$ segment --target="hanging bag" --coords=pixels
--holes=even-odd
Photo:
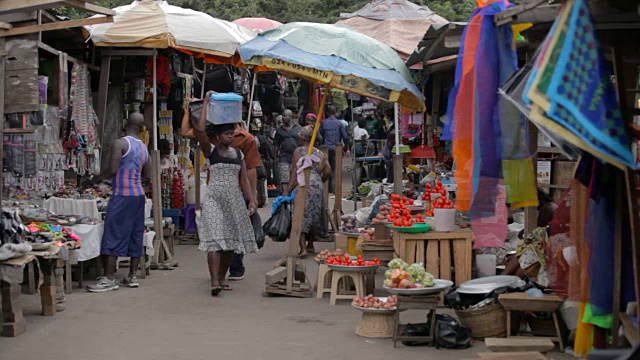
[[[283,202],[278,208],[275,213],[271,217],[263,226],[263,230],[265,234],[271,237],[273,241],[278,242],[282,242],[286,241],[289,236],[291,228],[291,213],[287,204]]]

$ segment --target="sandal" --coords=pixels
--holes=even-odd
[[[219,285],[211,288],[211,296],[215,296],[214,297],[218,296],[223,289],[221,285],[220,287]]]
[[[301,253],[297,256],[301,259],[306,259],[308,257],[308,253],[306,251]]]
[[[233,291],[233,288],[227,284],[223,284],[225,285],[221,285],[220,287],[222,290],[223,291]]]

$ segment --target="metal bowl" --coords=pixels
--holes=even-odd
[[[412,288],[408,289],[400,288],[390,288],[386,286],[383,288],[391,293],[397,295],[420,295],[437,294],[448,290],[453,285],[453,281],[438,279],[434,279],[434,286],[425,288]]]
[[[330,269],[337,271],[348,272],[367,272],[372,271],[378,268],[379,265],[359,266],[346,266],[342,265],[326,264],[328,265]]]

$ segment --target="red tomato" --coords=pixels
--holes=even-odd
[[[442,189],[441,188],[440,193],[442,196],[446,196],[447,194],[447,193],[446,189]]]
[[[409,205],[414,205],[414,200],[412,199],[409,200]]]
[[[431,189],[432,186],[431,183],[427,183],[425,186],[425,187],[427,190]]]
[[[435,183],[439,186],[442,186],[444,184],[439,180]]]

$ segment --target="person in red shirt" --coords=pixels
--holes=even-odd
[[[232,146],[241,150],[245,156],[245,160],[250,186],[254,194],[254,199],[257,199],[257,170],[262,164],[262,162],[255,137],[244,127],[244,121],[236,124],[234,137]],[[244,254],[234,253],[230,266],[228,280],[235,281],[244,279],[245,273],[245,268],[243,262]],[[251,216],[252,224],[257,222],[261,225],[261,220],[258,213],[256,212]]]

